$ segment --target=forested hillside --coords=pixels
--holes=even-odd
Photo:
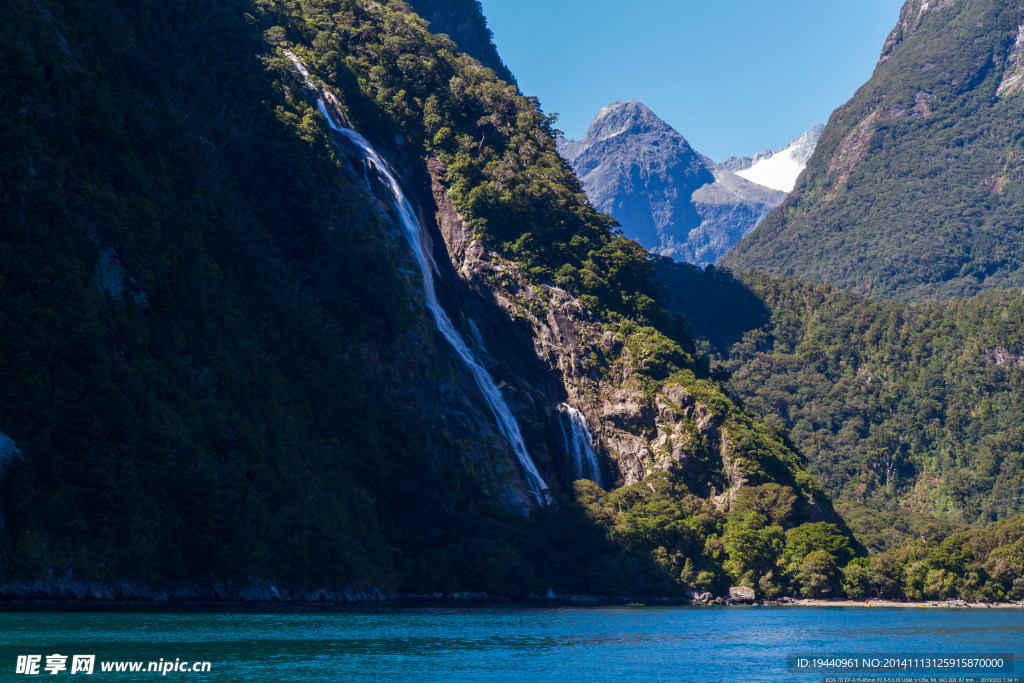
[[[747,281],[774,310],[771,327],[752,333],[731,349],[726,367],[734,373],[730,384],[756,411],[783,416],[793,438],[818,465],[815,469],[824,486],[850,500],[866,500],[879,495],[899,499],[909,508],[938,513],[968,522],[991,521],[1024,511],[1024,418],[1018,409],[1024,396],[1024,368],[1021,363],[1024,298],[1018,293],[995,293],[956,302],[915,305],[876,302],[845,292],[761,277]]]
[[[964,300],[923,304],[876,301],[851,292],[802,282],[796,279],[750,274],[739,281],[723,270],[700,271],[662,262],[658,274],[680,297],[671,309],[688,314],[703,347],[715,357],[715,372],[728,377],[727,392],[786,432],[808,458],[811,471],[836,500],[860,539],[872,548],[895,547],[920,534],[941,535],[953,525],[983,525],[1024,512],[1024,419],[1019,408],[1024,400],[1024,296],[1019,292],[995,292]],[[727,306],[730,315],[708,315]]]
[[[786,202],[723,258],[723,266],[798,277],[815,282],[850,288],[873,297],[917,301],[970,296],[978,292],[1024,285],[1024,258],[1020,238],[1024,208],[1024,150],[1019,123],[1024,112],[1024,9],[1010,0],[907,0],[871,79],[845,104],[834,112],[802,177]]]
[[[402,510],[440,507],[431,497],[458,474],[433,471],[422,457],[426,422],[392,398],[403,339],[421,324],[397,268],[402,259],[374,244],[382,220],[331,151],[319,124],[296,113],[256,56],[267,49],[245,3],[218,3],[199,13],[191,3],[15,3],[3,24],[0,137],[3,148],[0,325],[1,429],[14,440],[22,455],[3,462],[0,574],[6,581],[47,576],[169,581],[258,575],[339,584],[395,575],[394,545],[423,518]]]
[[[414,0],[409,3],[416,12],[428,22],[430,31],[437,34],[446,34],[458,45],[460,50],[474,58],[485,66],[494,70],[497,76],[508,83],[515,83],[514,77],[499,56],[492,41],[492,35],[486,23],[479,0]]]

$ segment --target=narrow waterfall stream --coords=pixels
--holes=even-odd
[[[373,166],[381,180],[387,188],[422,275],[425,300],[437,328],[471,372],[498,424],[500,430],[512,447],[520,463],[528,488],[540,505],[547,505],[551,500],[547,487],[528,452],[516,421],[494,381],[457,330],[437,298],[433,277],[438,270],[430,251],[430,238],[400,186],[392,168],[360,134],[337,123],[327,106],[322,91],[311,81],[307,69],[292,53],[285,51],[305,79],[308,87],[317,93],[318,107],[330,127],[361,150],[367,164]]]
[[[573,458],[574,472],[577,479],[589,479],[603,487],[599,462],[593,447],[593,439],[585,418],[581,412],[566,403],[561,403],[558,408],[569,424],[568,430],[562,425],[566,451]]]

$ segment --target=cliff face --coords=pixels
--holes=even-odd
[[[683,137],[640,102],[614,103],[602,109],[595,117],[582,141],[560,141],[559,151],[573,167],[595,207],[617,218],[626,234],[654,252],[681,261],[702,265],[712,264],[779,205],[805,161],[817,138],[814,129],[778,152],[765,151],[754,158],[732,159],[719,165],[694,151]]]
[[[1017,131],[1021,113],[1020,82],[1022,9],[1014,2],[935,2],[907,1],[870,80],[831,117],[805,173],[785,204],[725,257],[725,265],[826,282],[876,296],[910,301],[967,296],[985,290],[1024,285],[1021,253],[1019,249],[1022,151]]]
[[[750,451],[751,416],[744,414],[710,383],[685,370],[655,383],[644,375],[646,350],[634,338],[609,330],[597,315],[572,294],[559,287],[531,282],[516,264],[491,250],[458,215],[448,198],[444,165],[433,159],[429,163],[439,224],[452,263],[461,278],[484,299],[492,300],[510,319],[529,324],[521,328],[532,341],[535,355],[557,381],[546,402],[558,396],[583,413],[614,487],[633,485],[658,472],[681,472],[691,492],[710,500],[721,510],[727,512],[741,487],[781,481],[796,488],[810,519],[835,521],[817,487],[804,474],[798,456],[784,447],[755,454]],[[531,388],[534,398],[544,395]]]
[[[678,405],[689,405],[688,415],[677,414],[662,403],[660,413],[638,386],[628,380],[634,368],[622,338],[611,332],[604,332],[597,316],[563,288],[534,284],[527,280],[516,265],[490,250],[482,240],[476,238],[448,200],[443,165],[433,159],[430,164],[441,229],[452,263],[460,275],[482,298],[491,299],[512,319],[528,324],[526,339],[532,339],[534,361],[539,360],[557,381],[558,393],[547,395],[567,402],[583,412],[606,460],[611,480],[622,486],[635,483],[654,471],[665,470],[685,462],[690,455],[682,445],[667,450],[669,425],[693,417],[694,400],[687,396]],[[710,447],[728,463],[728,448],[721,442],[706,409],[701,406],[700,417],[704,418],[700,443],[690,444],[696,448]],[[731,484],[720,472],[703,473],[707,492],[720,493]],[[529,305],[547,301],[542,310]],[[601,368],[608,376],[602,379],[596,369]]]

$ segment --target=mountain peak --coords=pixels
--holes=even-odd
[[[584,142],[593,143],[628,132],[633,133],[654,133],[663,134],[670,133],[681,136],[644,104],[635,100],[623,102],[614,102],[600,109],[590,124],[584,137]]]

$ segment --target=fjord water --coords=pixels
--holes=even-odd
[[[348,611],[308,610],[265,612],[0,612],[0,680],[25,680],[14,674],[16,654],[97,654],[97,661],[124,660],[211,661],[210,674],[168,673],[166,679],[276,681],[405,679],[410,680],[587,680],[822,681],[823,675],[788,672],[787,654],[885,656],[889,655],[1014,654],[1017,675],[1024,673],[1024,610],[812,607],[664,607],[510,608],[419,608]],[[96,673],[99,680],[153,680],[154,673]]]

